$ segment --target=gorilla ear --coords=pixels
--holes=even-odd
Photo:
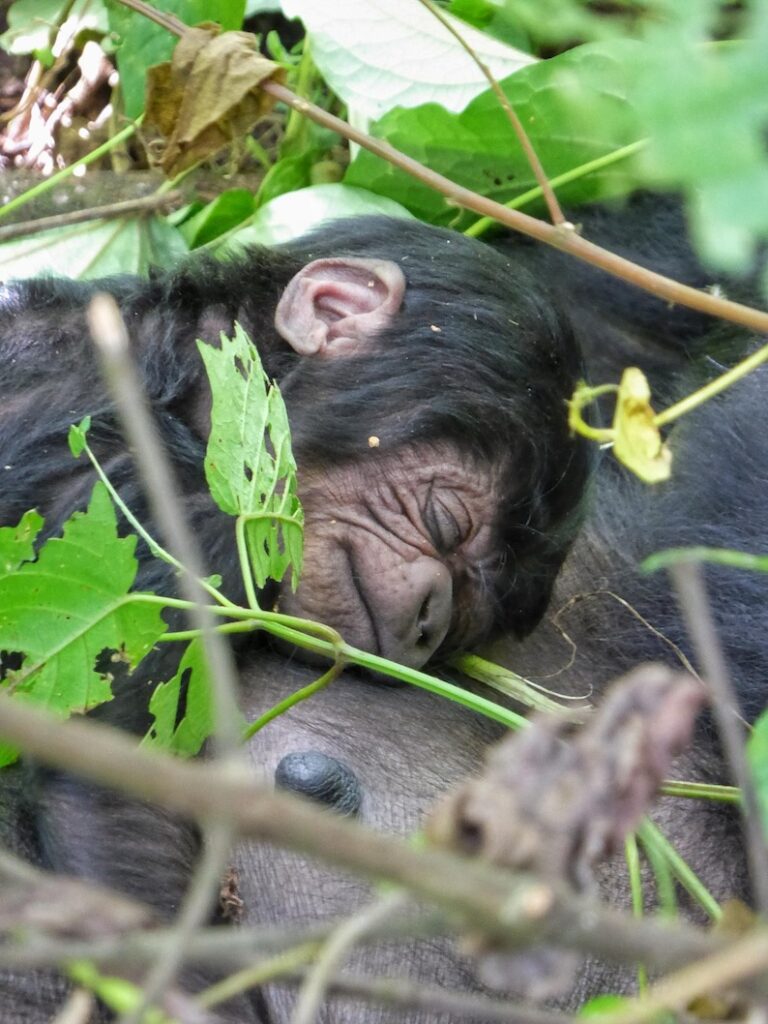
[[[279,334],[299,355],[330,355],[350,353],[367,342],[371,336],[387,326],[402,303],[406,285],[403,271],[392,261],[358,258],[324,258],[311,262],[292,278],[279,301],[275,313],[275,325]]]

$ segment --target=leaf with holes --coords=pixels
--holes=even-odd
[[[257,586],[262,587],[268,579],[281,580],[291,567],[293,588],[297,585],[301,567],[303,532],[303,512],[297,495],[295,462],[291,451],[289,426],[283,399],[276,385],[270,382],[263,370],[257,350],[241,327],[237,323],[232,340],[222,334],[220,349],[198,341],[212,389],[211,431],[205,461],[207,480],[214,499],[222,510],[231,515],[244,518],[248,550]]]
[[[8,672],[2,688],[63,715],[86,710],[112,698],[109,660],[120,661],[120,668],[131,672],[167,628],[157,607],[144,604],[128,591],[136,578],[135,537],[118,538],[114,508],[103,485],[96,484],[87,512],[74,514],[65,524],[62,537],[48,540],[35,561],[25,561],[15,573],[0,577],[0,650],[17,655],[19,666]],[[0,763],[8,763],[15,755],[7,748],[0,748]]]

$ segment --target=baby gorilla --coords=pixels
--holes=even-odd
[[[239,321],[257,343],[267,374],[279,382],[287,405],[306,521],[305,568],[297,591],[263,595],[290,614],[317,618],[338,629],[348,642],[414,667],[503,630],[523,636],[538,622],[577,525],[589,460],[584,444],[569,436],[563,406],[579,373],[579,358],[570,331],[521,263],[460,236],[406,221],[368,218],[337,223],[280,250],[253,249],[225,263],[203,258],[145,280],[122,276],[85,284],[49,279],[12,283],[3,292],[0,313],[0,454],[7,473],[0,500],[0,523],[13,524],[32,506],[45,516],[47,534],[57,533],[66,517],[86,504],[95,479],[92,469],[71,460],[66,441],[68,425],[91,414],[90,444],[123,498],[145,523],[147,509],[110,400],[99,380],[84,317],[89,298],[98,290],[113,293],[127,323],[143,382],[178,474],[190,518],[210,567],[223,575],[230,597],[243,599],[232,528],[208,496],[201,465],[209,426],[210,393],[194,339],[213,341]],[[104,714],[126,728],[143,729],[147,691],[136,680],[168,678],[173,653],[151,654]],[[137,586],[166,593],[173,589],[173,572],[144,553]]]

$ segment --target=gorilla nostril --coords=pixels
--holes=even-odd
[[[280,788],[289,790],[332,808],[343,815],[356,815],[360,809],[362,794],[359,782],[353,771],[341,761],[317,751],[306,751],[288,754],[281,759],[275,771],[275,783]]]

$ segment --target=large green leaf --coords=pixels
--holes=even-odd
[[[524,68],[502,82],[505,92],[525,128],[550,179],[640,138],[637,114],[627,98],[634,67],[641,58],[642,46],[624,40],[584,45],[550,60]],[[395,109],[374,126],[372,132],[440,173],[488,197],[504,203],[535,186],[536,181],[505,114],[494,95],[489,90],[476,98],[462,114],[453,114],[433,103],[409,110]],[[349,167],[344,181],[383,194],[403,204],[420,218],[437,224],[456,221],[457,209],[430,188],[362,149]],[[625,192],[634,179],[628,162],[622,162],[568,185],[559,192],[561,198],[577,202]]]
[[[246,517],[246,534],[249,554],[257,586],[262,587],[268,579],[281,580],[292,565],[292,585],[296,587],[301,569],[303,530],[303,514],[296,490],[296,468],[291,449],[287,415],[281,394],[264,373],[256,348],[237,323],[232,340],[222,334],[220,349],[198,341],[212,389],[211,431],[205,461],[207,479],[213,497],[221,509],[230,515]]]
[[[288,17],[301,17],[311,37],[311,50],[313,59],[332,89],[354,112],[355,117],[377,118],[395,106],[411,107],[436,101],[452,111],[461,111],[487,84],[482,71],[450,32],[423,6],[416,2],[394,3],[390,0],[283,0],[283,9]],[[534,60],[530,55],[497,41],[454,18],[449,18],[476,53],[499,79],[505,77]]]
[[[98,483],[86,513],[76,513],[64,526],[63,537],[47,540],[35,562],[24,562],[17,572],[0,577],[0,651],[21,655],[21,666],[8,674],[3,686],[16,694],[63,714],[86,710],[111,698],[111,679],[116,671],[131,671],[167,628],[157,606],[138,603],[128,594],[136,576],[135,537],[118,538],[114,509],[104,486]],[[13,758],[6,749],[0,755],[0,764]]]
[[[62,267],[71,278],[92,279],[119,273],[145,274],[151,265],[167,265],[177,260],[188,251],[181,234],[163,219],[134,217],[108,221],[100,220],[65,228],[53,229],[0,245],[0,278],[21,278],[62,273]]]
[[[353,216],[380,214],[411,219],[410,213],[401,205],[365,189],[337,183],[312,186],[281,195],[262,206],[243,228],[231,234],[217,252],[236,251],[246,244],[278,245],[298,237],[328,221]]]

